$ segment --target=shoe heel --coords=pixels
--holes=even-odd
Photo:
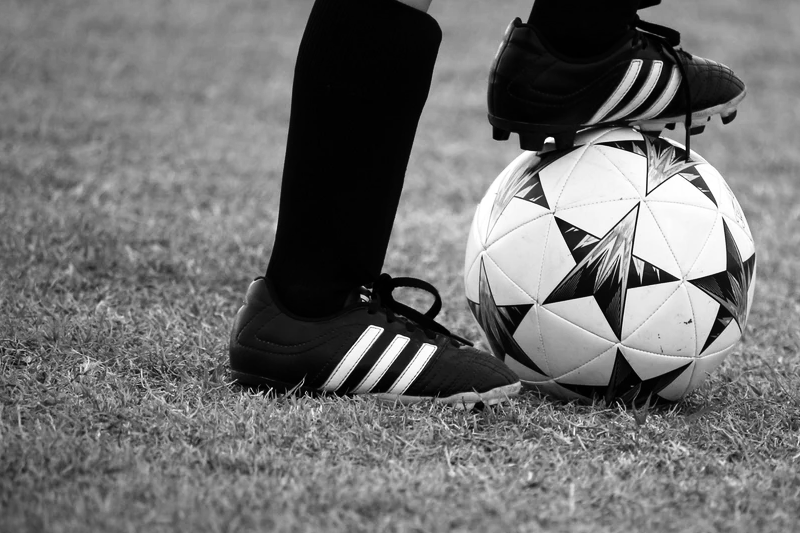
[[[493,139],[497,141],[507,141],[510,137],[510,132],[497,127],[493,127]]]

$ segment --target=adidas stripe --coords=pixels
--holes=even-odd
[[[679,69],[675,66],[673,66],[667,86],[664,90],[659,98],[653,104],[650,108],[640,115],[633,117],[637,120],[645,120],[652,119],[664,110],[672,100],[680,87],[681,79],[681,75]]]
[[[594,125],[602,122],[609,123],[623,119],[630,120],[648,120],[654,118],[666,108],[676,95],[681,83],[681,75],[679,69],[675,65],[665,73],[663,61],[652,61],[649,69],[643,60],[638,59],[631,62],[624,76],[610,96],[587,123],[587,125]],[[649,107],[644,112],[638,109],[654,97],[653,93],[659,85],[664,85],[661,91]],[[631,96],[632,88],[640,84],[642,86]],[[644,81],[639,80],[644,76]]]
[[[421,346],[410,363],[387,392],[393,395],[400,395],[404,393],[416,379],[435,353],[438,348],[434,345],[425,343]]]
[[[384,332],[384,328],[376,326],[369,326],[350,348],[322,386],[324,390],[331,392],[335,391],[341,387],[362,361],[368,365],[370,360],[374,358],[379,347],[375,346],[377,341]],[[391,367],[398,361],[410,342],[410,338],[403,335],[396,335],[373,364],[362,380],[349,392],[364,393],[372,391],[383,379]],[[424,343],[413,355],[395,380],[386,390],[388,394],[401,395],[411,386],[439,348],[435,344]],[[354,380],[366,370],[366,368],[360,368],[354,376]],[[374,346],[373,356],[367,355]],[[402,358],[408,359],[410,352]],[[385,388],[387,384],[382,384],[381,389]]]
[[[409,342],[409,338],[401,335],[397,335],[385,350],[367,375],[355,388],[355,392],[362,393],[369,392],[379,381],[394,362]]]
[[[364,355],[383,332],[383,328],[375,326],[369,326],[351,347],[325,382],[322,387],[325,391],[334,391],[340,387],[350,374]]]
[[[599,122],[618,105],[627,94],[635,82],[642,68],[643,60],[632,60],[622,80],[614,91],[602,106],[598,110],[595,115],[587,124],[592,125]]]
[[[608,123],[627,116],[639,107],[648,99],[655,88],[661,75],[663,65],[663,61],[653,61],[644,84],[633,98],[620,110],[607,118]]]

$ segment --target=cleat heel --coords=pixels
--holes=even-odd
[[[510,137],[510,132],[506,130],[493,126],[493,139],[497,141],[507,141]]]

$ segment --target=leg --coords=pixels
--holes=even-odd
[[[400,2],[416,9],[423,12],[427,12],[433,0],[397,0]]]
[[[340,309],[352,288],[371,283],[380,274],[403,184],[406,168],[420,115],[426,99],[441,36],[439,26],[429,15],[393,0],[318,0],[313,8],[299,52],[295,74],[290,123],[276,238],[268,272],[286,306],[302,316],[323,316]]]
[[[639,7],[639,0],[535,0],[528,23],[536,27],[540,35],[550,44],[562,54],[573,57],[583,57],[597,55],[599,51],[607,50],[624,36],[629,30]]]
[[[471,347],[433,320],[442,303],[436,289],[419,279],[396,279],[380,274],[418,121],[428,92],[441,34],[435,21],[419,9],[428,7],[430,0],[376,0],[317,0],[310,17],[297,60],[277,234],[266,277],[253,281],[233,323],[229,351],[232,377],[240,383],[313,393],[357,394],[368,393],[391,402],[411,403],[430,400],[466,406],[499,403],[519,393],[519,379],[500,359]],[[391,292],[402,285],[428,291],[435,295],[433,307],[424,314],[395,301]]]

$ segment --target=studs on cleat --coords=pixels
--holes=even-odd
[[[519,133],[519,137],[520,149],[528,151],[541,151],[546,139],[546,135],[526,133]]]
[[[725,115],[721,115],[721,119],[723,123],[724,124],[728,124],[734,120],[736,118],[737,114],[737,110],[735,108],[734,110]]]
[[[510,137],[510,132],[497,127],[493,127],[493,139],[499,141],[507,141]]]
[[[561,150],[570,148],[574,145],[576,136],[576,131],[570,132],[564,132],[553,136],[555,143],[557,149]]]
[[[693,126],[689,129],[689,133],[692,135],[698,135],[704,132],[705,128],[705,125],[699,125],[697,126]]]

